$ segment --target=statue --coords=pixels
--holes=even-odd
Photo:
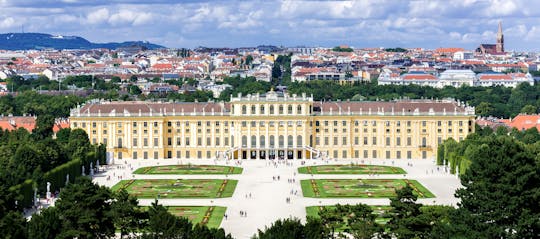
[[[85,168],[83,164],[82,166],[82,171],[81,175],[83,176],[87,175],[85,173]]]
[[[66,187],[69,183],[69,174],[67,174],[66,177],[66,181],[65,185]]]
[[[47,190],[46,195],[47,199],[50,199],[51,198],[51,194],[50,189],[51,183],[49,182],[47,182]]]
[[[93,162],[90,162],[90,176],[93,177],[94,175],[94,171]]]
[[[39,199],[37,195],[37,188],[34,188],[34,205],[37,206],[38,206]]]

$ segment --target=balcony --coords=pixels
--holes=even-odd
[[[428,145],[419,145],[418,148],[420,151],[432,151],[432,147]]]

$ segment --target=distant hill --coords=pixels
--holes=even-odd
[[[162,46],[143,41],[129,41],[118,43],[114,42],[106,43],[93,43],[81,37],[75,36],[58,36],[40,33],[7,33],[5,34],[0,34],[0,49],[7,50],[18,50],[41,49],[47,48],[62,49],[91,49],[100,48],[115,49],[120,47],[137,46],[145,47],[148,49],[165,48]]]

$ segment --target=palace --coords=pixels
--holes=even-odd
[[[161,103],[152,102],[91,102],[71,110],[70,124],[72,128],[80,128],[86,131],[92,143],[105,143],[109,154],[115,159],[131,158],[136,159],[159,159],[163,158],[192,159],[212,158],[223,159],[341,159],[345,158],[370,159],[374,158],[395,159],[426,159],[435,157],[438,144],[449,137],[459,141],[474,131],[474,108],[452,100],[403,100],[387,102],[314,101],[312,96],[279,94],[271,90],[269,93],[232,97],[230,102]]]

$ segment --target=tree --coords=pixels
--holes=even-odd
[[[250,66],[253,61],[253,57],[251,55],[247,55],[245,61],[245,65],[246,65]]]
[[[110,82],[113,83],[120,83],[121,82],[121,78],[117,76],[113,76],[113,78],[112,76]]]
[[[157,199],[151,206],[148,211],[148,226],[146,235],[142,238],[183,238],[190,238],[192,230],[192,223],[188,219],[184,218],[179,218],[169,213],[165,207],[161,205],[159,205]]]
[[[390,199],[392,208],[390,212],[393,216],[386,226],[389,228],[391,235],[399,239],[404,238],[429,238],[429,233],[431,230],[431,225],[429,221],[423,219],[421,210],[422,204],[416,204],[417,196],[413,193],[413,189],[408,185],[396,191],[396,197]]]
[[[520,113],[532,115],[530,114],[536,114],[537,112],[537,107],[532,105],[526,105],[521,109]]]
[[[111,207],[110,215],[113,219],[114,224],[116,229],[120,230],[120,238],[123,238],[124,235],[128,235],[138,229],[140,225],[139,221],[142,219],[142,212],[139,210],[137,198],[129,195],[125,189],[123,189],[113,194],[114,198]]]
[[[537,238],[540,234],[540,208],[537,203],[540,199],[540,173],[540,167],[536,155],[532,153],[530,148],[508,136],[492,136],[485,139],[484,143],[470,155],[471,163],[468,170],[460,177],[463,188],[456,190],[456,195],[460,200],[458,212],[460,216],[451,221],[468,231],[476,231],[481,236],[475,238]]]
[[[304,227],[304,232],[305,238],[316,239],[321,239],[325,238],[325,233],[324,228],[322,222],[320,218],[308,217],[307,216],[307,221]]]
[[[60,199],[56,202],[56,206],[61,213],[62,223],[62,231],[59,237],[64,238],[102,238],[114,235],[115,229],[113,219],[110,215],[111,205],[111,193],[109,188],[92,183],[91,179],[84,177],[78,177],[75,182],[68,185],[60,194]]]
[[[25,229],[26,225],[26,220],[20,212],[10,211],[0,219],[0,232],[3,238],[8,239],[22,239],[27,238],[27,234]]]
[[[490,103],[486,102],[481,102],[476,108],[476,114],[483,116],[489,116],[493,110],[493,109]]]
[[[142,92],[140,88],[138,86],[134,85],[130,85],[129,88],[129,94],[134,95],[140,95]]]
[[[352,206],[348,206],[349,209],[346,211],[348,215],[347,224],[350,229],[350,233],[354,236],[355,239],[371,239],[376,237],[383,232],[382,228],[375,220],[376,216],[370,206],[363,204],[359,204]]]
[[[56,207],[50,207],[43,210],[38,214],[37,213],[32,216],[32,218],[28,224],[28,234],[29,238],[33,238],[54,239],[58,237],[62,231],[62,220],[60,217],[60,213]]]
[[[34,136],[38,138],[39,139],[43,139],[49,137],[51,137],[53,133],[53,127],[55,122],[55,118],[53,116],[49,115],[38,115],[36,121],[36,127],[33,131]]]
[[[138,77],[135,75],[131,75],[130,78],[130,82],[137,82],[138,81]]]
[[[302,238],[306,238],[305,235],[304,227],[298,218],[288,218],[284,219],[280,219],[272,223],[270,227],[266,227],[264,231],[258,229],[258,233],[251,238],[256,239],[279,239]]]
[[[320,218],[321,216],[321,221],[324,227],[326,232],[332,237],[330,238],[334,238],[336,233],[336,229],[342,225],[343,223],[343,219],[342,215],[341,215],[334,210],[326,208],[324,208],[319,212]]]

